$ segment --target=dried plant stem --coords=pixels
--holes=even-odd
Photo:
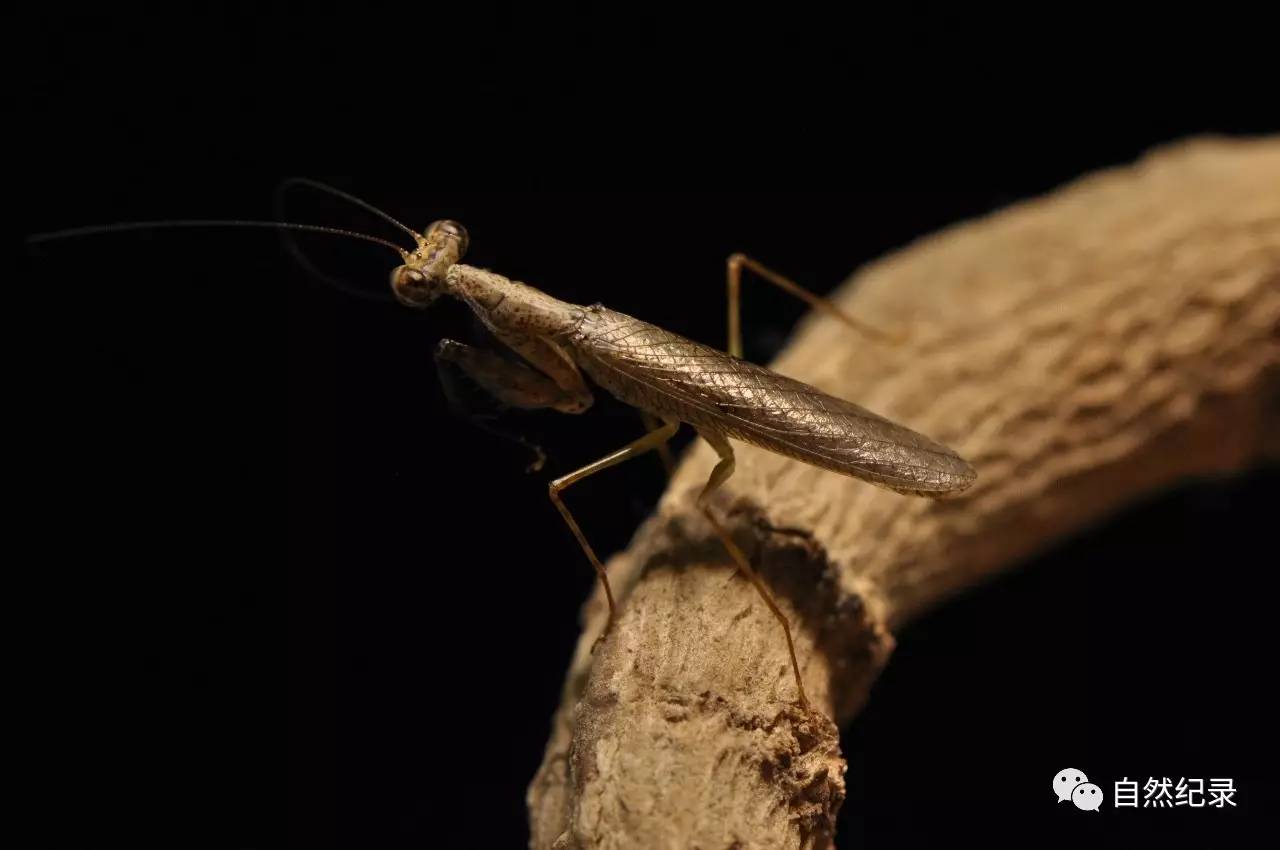
[[[856,713],[893,646],[892,631],[919,613],[1137,498],[1191,475],[1238,469],[1275,450],[1280,310],[1280,141],[1199,140],[1156,152],[1134,165],[1085,178],[1048,196],[945,231],[869,266],[836,296],[842,307],[880,327],[912,327],[912,341],[898,348],[870,345],[830,318],[811,318],[773,366],[779,371],[870,408],[952,445],[978,468],[979,482],[958,501],[911,499],[740,444],[737,472],[720,494],[717,509],[777,595],[793,625],[813,713],[798,708],[783,636],[751,586],[740,578],[694,501],[716,458],[701,444],[682,463],[657,513],[608,567],[620,596],[620,618],[593,655],[588,651],[606,610],[596,593],[541,768],[528,791],[533,848],[809,848],[830,846],[845,786],[837,726]]]

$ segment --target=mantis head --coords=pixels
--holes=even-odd
[[[446,279],[449,268],[461,260],[469,245],[469,236],[461,224],[450,220],[441,220],[430,225],[419,239],[418,249],[406,255],[404,263],[392,270],[390,278],[392,291],[400,302],[408,306],[425,308],[447,291]]]
[[[428,306],[448,290],[447,277],[449,269],[461,260],[469,245],[469,236],[461,224],[450,220],[440,220],[433,223],[420,235],[378,208],[354,196],[328,185],[304,178],[291,178],[282,182],[277,191],[277,205],[285,190],[293,186],[304,186],[333,195],[380,217],[412,238],[418,246],[411,252],[385,239],[359,232],[320,225],[258,220],[184,219],[127,222],[73,228],[28,236],[26,241],[32,244],[108,233],[165,228],[202,228],[213,227],[262,228],[282,231],[287,236],[293,231],[327,234],[376,244],[394,252],[404,261],[391,272],[391,288],[396,298],[405,305],[422,308]],[[315,276],[352,295],[367,298],[372,296],[316,269],[292,240],[285,241],[299,263]]]

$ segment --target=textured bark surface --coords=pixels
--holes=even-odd
[[[921,430],[959,450],[979,470],[977,484],[957,501],[905,497],[735,443],[739,464],[717,505],[791,617],[813,713],[799,709],[780,628],[732,564],[692,502],[715,460],[701,443],[684,460],[657,512],[609,567],[622,599],[620,621],[592,656],[589,649],[603,622],[603,599],[594,594],[543,763],[528,792],[533,848],[808,848],[830,846],[845,786],[837,725],[855,714],[893,647],[892,630],[930,607],[1144,494],[1194,474],[1238,469],[1276,451],[1280,307],[1280,140],[1202,140],[1157,151],[1133,166],[1086,177],[1050,195],[929,237],[860,271],[835,297],[854,314],[883,327],[909,326],[913,340],[894,350],[865,342],[831,319],[808,320],[773,368]]]

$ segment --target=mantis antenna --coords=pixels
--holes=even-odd
[[[284,218],[284,198],[290,187],[301,186],[329,194],[373,214],[411,236],[417,245],[423,245],[424,237],[374,205],[362,199],[324,183],[307,178],[295,177],[283,180],[276,189],[274,197],[274,211],[277,216]],[[347,280],[330,274],[320,269],[310,258],[295,239],[286,232],[281,234],[284,245],[299,267],[312,276],[345,293],[353,293],[370,300],[389,301],[385,296],[375,296]]]
[[[295,185],[303,186],[330,194],[369,212],[384,220],[411,236],[415,242],[420,244],[424,237],[372,204],[327,184],[307,178],[301,178],[295,177],[284,180],[277,190],[277,198],[282,199],[283,195],[288,188]]]
[[[139,230],[220,227],[261,228],[321,233],[356,239],[383,246],[393,251],[402,259],[407,260],[410,256],[404,249],[386,240],[359,232],[319,225],[257,220],[189,219],[172,220],[139,221],[87,226],[28,235],[25,240],[29,244],[38,244],[67,239]]]
[[[379,245],[395,252],[402,261],[408,261],[411,255],[402,248],[387,240],[359,232],[326,226],[285,222],[258,220],[184,219],[174,220],[139,221],[87,226],[30,235],[24,240],[30,245],[66,239],[139,230],[220,227],[272,229],[285,233],[295,231],[335,235]],[[423,242],[422,236],[371,204],[326,184],[304,178],[290,178],[281,184],[279,194],[292,185],[300,185],[328,193],[376,215],[410,235],[418,245]],[[286,237],[285,244],[290,253],[305,271],[344,293],[367,300],[388,301],[393,299],[371,293],[346,281],[323,272],[310,261],[294,240]]]

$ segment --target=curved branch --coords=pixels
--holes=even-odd
[[[773,367],[884,414],[955,447],[979,469],[979,482],[959,500],[933,501],[905,497],[745,446],[718,506],[795,623],[807,690],[820,713],[797,708],[784,644],[772,618],[740,578],[693,503],[715,457],[701,445],[684,460],[656,514],[609,567],[624,600],[613,633],[590,655],[605,609],[594,596],[542,766],[528,791],[533,848],[739,847],[808,848],[830,846],[845,785],[836,724],[855,714],[893,647],[892,630],[934,605],[1141,496],[1190,475],[1237,469],[1274,450],[1280,338],[1280,141],[1200,140],[1156,152],[1133,166],[1087,177],[1050,195],[929,237],[860,271],[836,296],[843,306],[881,327],[913,327],[912,343],[896,349],[864,344],[831,319],[811,317]]]

